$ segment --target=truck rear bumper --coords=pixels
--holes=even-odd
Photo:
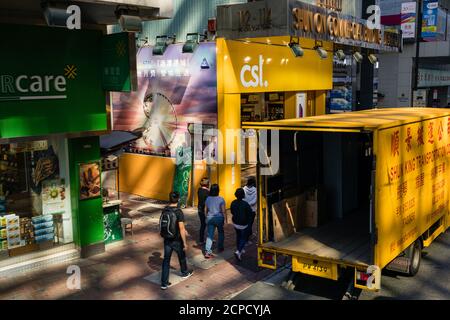
[[[277,260],[279,256],[287,256],[292,258],[292,271],[301,273],[313,276],[337,281],[339,278],[341,270],[350,268],[355,270],[355,287],[367,290],[380,290],[381,270],[378,266],[370,266],[366,264],[360,264],[353,262],[335,260],[324,257],[319,257],[311,256],[300,253],[286,252],[260,245],[258,248],[258,265],[261,267],[276,270],[277,268]]]

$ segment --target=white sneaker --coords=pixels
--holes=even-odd
[[[236,259],[240,261],[242,260],[241,257],[241,253],[238,251],[236,251],[235,254]]]
[[[246,252],[244,248],[241,252],[241,254],[245,254]]]

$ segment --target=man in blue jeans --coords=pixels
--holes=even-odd
[[[162,266],[161,285],[161,290],[166,290],[172,284],[169,282],[170,266],[170,262],[173,250],[177,253],[180,265],[182,278],[186,279],[190,277],[193,273],[193,271],[187,269],[186,252],[188,248],[186,237],[186,231],[184,221],[184,215],[181,209],[179,209],[177,205],[180,197],[177,192],[173,192],[169,194],[170,204],[167,208],[174,211],[177,219],[176,223],[177,229],[177,237],[174,239],[164,239],[164,258]]]
[[[205,208],[207,215],[207,229],[208,233],[207,238],[205,249],[205,258],[209,259],[214,257],[212,253],[212,246],[214,237],[215,229],[218,228],[218,251],[220,252],[224,251],[224,232],[225,210],[225,200],[219,196],[219,186],[215,184],[211,186],[210,193],[208,197],[205,202]]]

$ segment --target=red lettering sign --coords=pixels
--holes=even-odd
[[[428,125],[428,143],[430,144],[434,144],[435,140],[434,142],[434,123],[432,122],[431,121]]]
[[[411,128],[407,128],[407,138],[405,139],[406,147],[407,152],[410,152],[411,148],[412,150],[411,142],[413,138],[411,132]]]
[[[391,137],[391,153],[393,157],[398,156],[400,152],[400,134],[399,130],[398,130],[394,132]]]
[[[420,146],[425,144],[424,141],[424,129],[421,125],[418,129],[417,136],[418,134],[417,140],[417,144]],[[449,123],[450,125],[450,122]]]

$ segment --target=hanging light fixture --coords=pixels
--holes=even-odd
[[[318,54],[321,59],[327,59],[328,57],[328,52],[323,48],[323,44],[321,42],[317,41],[316,40],[316,44],[314,48]]]
[[[156,43],[153,49],[153,55],[164,55],[164,53],[169,45],[175,43],[175,36],[171,37],[165,35],[163,36],[157,36],[156,39]]]
[[[361,53],[356,51],[353,55],[353,57],[357,63],[361,63],[362,62],[364,58],[362,54]]]
[[[288,45],[296,58],[305,56],[304,55],[304,51],[301,47],[299,42],[299,38],[296,38],[296,42],[292,36],[291,39]]]
[[[374,65],[376,65],[378,61],[378,57],[374,54],[370,54],[368,57],[369,61]]]
[[[340,61],[344,61],[346,59],[346,55],[344,51],[341,49],[337,51],[336,50],[335,56],[336,54],[336,58]]]

